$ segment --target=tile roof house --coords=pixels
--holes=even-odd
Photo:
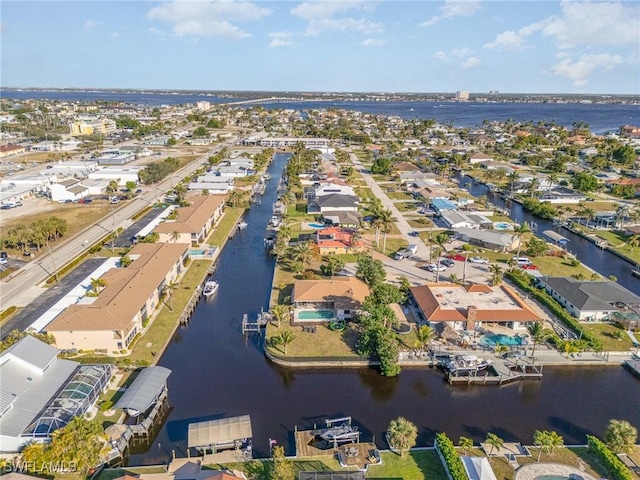
[[[411,287],[410,291],[413,299],[425,320],[431,323],[444,322],[450,323],[455,329],[473,330],[484,323],[498,323],[511,328],[521,328],[525,322],[539,321],[540,317],[509,287],[505,285],[494,287],[478,284],[461,285],[442,283],[430,283],[422,286]]]
[[[332,254],[340,254],[356,252],[363,249],[363,244],[362,240],[354,240],[353,235],[354,231],[338,227],[330,227],[321,229],[316,232],[316,243],[321,255]]]
[[[360,280],[354,277],[333,277],[329,279],[315,280],[299,280],[295,282],[292,294],[292,300],[295,310],[292,322],[294,324],[302,322],[307,323],[325,320],[316,318],[309,320],[299,318],[299,310],[333,310],[336,319],[349,319],[355,311],[359,309],[363,301],[370,293],[368,286]]]
[[[160,299],[166,286],[176,280],[183,270],[183,265],[188,256],[189,244],[179,243],[139,243],[128,254],[134,260],[127,268],[114,268],[106,272],[101,278],[105,280],[106,285],[97,297],[83,297],[80,303],[69,306],[43,329],[55,337],[57,348],[64,349],[104,350],[108,353],[128,348],[137,334],[141,332],[147,320],[161,304]]]
[[[562,305],[574,316],[582,320],[597,320],[606,318],[624,308],[624,304],[629,304],[640,306],[640,297],[615,282],[609,281],[582,281],[569,277],[548,277],[538,280],[548,293]]]
[[[198,245],[205,241],[216,221],[221,217],[223,210],[225,197],[221,195],[200,195],[189,197],[190,206],[177,208],[177,219],[173,221],[168,220],[158,225],[154,230],[159,236],[159,241],[166,243],[170,242],[183,243],[188,243],[194,246]],[[174,236],[174,232],[177,232],[177,240]]]

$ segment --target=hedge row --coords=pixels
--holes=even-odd
[[[469,480],[465,470],[465,469],[452,441],[448,438],[446,434],[441,432],[436,435],[436,446],[440,452],[445,462],[445,466],[449,473],[452,480]]]
[[[594,436],[587,435],[587,443],[590,450],[602,463],[612,475],[613,480],[632,480],[631,472],[613,451],[610,450],[604,443]]]
[[[596,351],[602,349],[602,344],[600,340],[595,337],[581,326],[579,322],[570,314],[552,297],[543,290],[535,287],[530,284],[531,280],[524,278],[519,274],[508,272],[504,275],[521,289],[531,294],[537,300],[549,309],[557,317],[575,333],[588,343]]]

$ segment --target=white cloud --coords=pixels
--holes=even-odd
[[[288,47],[297,45],[292,38],[293,34],[290,32],[275,32],[268,35],[271,39],[268,45],[269,48]]]
[[[584,54],[575,62],[568,57],[557,64],[552,66],[550,70],[553,74],[565,77],[573,81],[575,86],[582,86],[588,83],[587,77],[595,70],[611,71],[618,65],[624,63],[623,57],[619,55],[603,54]]]
[[[261,7],[251,2],[230,0],[190,1],[174,0],[155,7],[148,12],[148,19],[164,21],[170,24],[174,35],[179,37],[188,36],[216,36],[234,39],[244,38],[251,35],[231,22],[248,22],[257,20],[272,13],[269,9]]]
[[[476,57],[469,57],[468,59],[463,62],[460,66],[465,69],[473,68],[477,67],[481,65],[481,60]]]
[[[354,32],[365,34],[380,33],[384,31],[382,24],[371,21],[365,18],[357,18],[342,16],[336,16],[353,9],[365,12],[371,8],[371,3],[360,0],[345,0],[337,1],[316,0],[304,2],[294,7],[290,10],[291,15],[299,17],[307,21],[306,35],[317,36],[327,32]]]
[[[90,19],[84,22],[84,29],[88,31],[91,30],[98,25],[98,22]]]
[[[558,48],[565,49],[577,46],[595,47],[604,46],[638,45],[638,26],[640,22],[640,10],[637,5],[618,2],[591,2],[564,0],[561,2],[562,16],[553,15],[541,21],[530,24],[516,31],[508,30],[498,35],[493,42],[486,43],[483,48],[503,50],[515,50],[524,46],[525,39],[536,32],[540,32],[542,36],[552,38]]]
[[[432,17],[432,18],[420,24],[420,26],[427,27],[432,26],[444,19],[462,16],[464,17],[471,16],[479,10],[481,6],[479,0],[445,0],[444,4],[440,8],[440,14]]]
[[[361,45],[368,47],[371,46],[381,46],[387,44],[386,40],[378,38],[379,39],[373,38],[367,38],[361,42]]]
[[[443,51],[437,51],[436,53],[435,51],[434,57],[438,60],[442,61],[446,61],[448,58],[447,54]]]

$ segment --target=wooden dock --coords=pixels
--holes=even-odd
[[[370,465],[380,463],[379,454],[376,445],[370,442],[354,443],[349,443],[342,445],[337,448],[321,449],[311,445],[316,435],[317,430],[295,431],[296,457],[311,457],[328,456],[337,457],[342,466],[356,468],[359,470],[365,470]]]

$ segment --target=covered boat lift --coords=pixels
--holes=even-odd
[[[160,399],[166,397],[167,384],[167,380],[172,370],[159,366],[149,367],[142,370],[115,405],[113,409],[124,409],[127,414],[135,418],[147,410]]]
[[[216,450],[234,448],[239,449],[248,443],[252,436],[251,420],[249,415],[233,417],[188,424],[188,447],[198,449],[204,453],[210,449],[216,454]]]
[[[566,237],[563,236],[552,230],[547,230],[542,233],[550,239],[557,245],[564,248],[569,241]]]

